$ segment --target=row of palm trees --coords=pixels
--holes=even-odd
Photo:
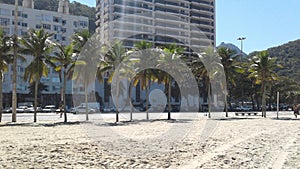
[[[42,29],[36,30],[33,29],[28,32],[28,36],[19,39],[19,53],[23,55],[31,55],[33,58],[25,70],[24,79],[35,84],[34,122],[38,121],[36,115],[37,101],[37,92],[41,77],[48,75],[48,67],[51,66],[59,73],[60,81],[62,84],[61,93],[64,107],[66,104],[66,100],[65,95],[67,79],[75,79],[82,75],[85,89],[85,100],[87,103],[87,88],[89,84],[94,82],[90,76],[90,65],[95,65],[97,70],[96,78],[101,81],[104,72],[110,72],[110,83],[117,67],[127,59],[130,52],[143,52],[144,49],[153,49],[154,44],[143,41],[136,44],[133,49],[129,50],[125,49],[121,42],[117,42],[109,46],[100,47],[98,48],[94,46],[88,49],[95,49],[101,51],[84,51],[92,35],[86,30],[76,33],[72,38],[72,43],[66,47],[51,41],[52,34],[46,32]],[[210,81],[217,77],[219,70],[223,69],[226,77],[226,83],[223,88],[227,90],[236,85],[235,81],[237,74],[242,74],[246,72],[249,79],[253,80],[256,84],[260,84],[262,95],[262,106],[263,116],[266,117],[266,96],[268,87],[272,81],[279,79],[274,71],[278,66],[273,58],[270,58],[266,51],[261,52],[251,59],[247,65],[237,62],[235,58],[237,55],[229,49],[221,48],[216,51],[211,48],[205,49],[203,53],[191,59],[187,57],[183,54],[184,49],[175,45],[168,46],[159,48],[164,54],[166,60],[178,57],[182,58],[189,65],[197,79],[203,83],[207,88],[208,93],[210,93]],[[142,89],[146,90],[146,106],[147,114],[146,118],[149,119],[148,112],[148,98],[149,88],[152,82],[164,83],[168,90],[168,119],[171,119],[171,91],[173,78],[168,74],[159,70],[147,69],[136,74],[131,84],[136,86],[139,83]],[[11,38],[6,36],[1,31],[1,48],[0,53],[1,57],[0,64],[0,77],[8,69],[8,64],[12,63],[12,54],[9,52],[12,46]],[[212,72],[208,72],[203,63],[203,56],[210,64],[216,58],[220,59],[222,64]],[[143,58],[138,61],[141,67],[148,62],[147,58]],[[226,92],[225,107],[227,117],[228,113],[227,97],[230,92]],[[119,122],[118,101],[115,106],[117,107],[116,118],[116,122]],[[2,91],[0,97],[0,113],[2,112]],[[67,122],[67,114],[65,110],[64,115],[64,121]],[[2,79],[0,85],[0,90],[2,87]],[[119,88],[117,84],[117,97]],[[95,45],[91,40],[90,45]],[[88,120],[88,112],[85,119]],[[80,69],[73,69],[76,67]],[[2,115],[0,114],[0,120]]]
[[[224,69],[225,77],[226,81],[224,87],[226,89],[225,98],[225,107],[226,117],[228,117],[228,103],[231,101],[228,101],[228,97],[232,97],[232,90],[236,90],[238,85],[243,87],[250,86],[260,87],[261,98],[262,104],[262,117],[266,117],[266,101],[268,92],[272,86],[279,78],[279,77],[275,71],[281,68],[282,66],[276,63],[276,59],[269,56],[268,52],[266,51],[259,52],[254,56],[247,61],[241,62],[242,61],[237,61],[240,56],[236,52],[231,50],[227,48],[221,47],[216,51],[212,48],[208,48],[202,53],[201,57],[191,59],[188,63],[193,71],[196,78],[202,80],[207,91],[209,96],[211,86],[210,81],[218,78],[217,68],[216,66],[215,71],[208,72],[203,63],[203,57],[210,63],[214,62],[215,58],[219,58],[221,61],[220,69]],[[246,79],[250,83],[244,84],[240,82]],[[210,118],[210,110],[208,115]],[[254,90],[252,88],[247,90]],[[248,96],[248,99],[252,97]],[[241,95],[241,93],[238,94]],[[210,98],[207,99],[210,100]]]
[[[30,83],[34,83],[34,122],[38,121],[37,120],[37,115],[36,111],[38,103],[37,98],[38,90],[38,86],[42,77],[47,77],[49,72],[49,66],[53,67],[59,74],[60,82],[63,83],[63,87],[61,89],[61,93],[64,106],[66,106],[66,101],[65,94],[66,84],[67,78],[70,78],[72,74],[72,70],[75,65],[75,56],[79,53],[85,42],[81,41],[86,40],[92,35],[86,30],[84,30],[75,34],[72,38],[72,42],[70,45],[66,46],[56,43],[54,43],[50,40],[53,34],[47,32],[42,29],[36,30],[32,29],[28,31],[28,35],[18,39],[18,58],[25,62],[25,56],[32,57],[31,61],[25,69],[24,76],[24,80],[26,80]],[[13,61],[14,55],[12,54],[12,50],[13,44],[12,37],[5,35],[1,29],[0,32],[0,39],[1,43],[0,56],[1,56],[0,63],[0,86],[1,90],[0,95],[0,122],[2,117],[2,85],[3,73],[7,71],[9,66]],[[66,108],[64,107],[64,117],[64,121],[67,122]]]

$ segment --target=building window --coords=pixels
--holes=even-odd
[[[26,23],[22,23],[23,28],[24,27],[27,27],[29,25]]]
[[[60,81],[59,77],[53,77],[52,80],[53,83],[60,83]]]
[[[10,10],[6,9],[0,8],[0,15],[4,15],[9,16],[10,14]]]
[[[3,78],[3,82],[8,82],[9,81],[9,77],[8,74],[4,74]]]
[[[0,25],[4,26],[8,26],[10,22],[10,19],[4,18],[0,18]]]
[[[79,25],[85,27],[87,26],[87,22],[85,21],[81,21],[80,20]]]
[[[21,22],[18,22],[18,26],[22,25],[21,24]],[[13,26],[15,24],[13,20],[12,23]]]
[[[43,15],[42,19],[43,17],[43,21],[51,22],[51,16],[47,15]]]
[[[51,25],[49,24],[43,24],[43,28],[46,29],[51,30]]]
[[[61,31],[61,26],[54,25],[54,31]]]
[[[23,19],[24,18],[28,18],[28,14],[22,14]]]
[[[21,11],[18,11],[18,16],[21,16]],[[14,16],[14,9],[12,12],[12,16]]]
[[[62,20],[62,24],[65,25],[66,25],[67,21],[66,20]]]
[[[61,34],[55,34],[54,36],[54,40],[55,39],[59,41],[63,39],[62,38]]]
[[[74,27],[77,27],[78,26],[77,21],[74,21],[73,23]]]
[[[62,18],[58,17],[53,16],[55,17],[53,17],[53,22],[61,23],[62,22]]]
[[[36,29],[41,29],[43,27],[40,25],[36,25]]]

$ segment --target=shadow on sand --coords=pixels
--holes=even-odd
[[[88,123],[86,122],[82,122],[76,121],[74,122],[63,122],[49,123],[51,122],[47,123],[32,123],[34,122],[26,123],[11,123],[13,122],[8,123],[0,124],[0,127],[14,126],[19,127],[42,127],[40,126],[45,127],[52,127],[66,125],[78,125],[82,123]]]
[[[101,121],[97,122],[91,121],[82,121],[66,122],[68,123],[63,122],[59,122],[51,123],[53,122],[45,123],[35,123],[31,122],[25,123],[12,123],[12,122],[0,124],[0,128],[3,127],[15,127],[13,126],[20,127],[51,127],[67,125],[72,125],[89,124],[97,126],[125,126],[138,124],[145,123],[163,122],[170,123],[189,123],[193,121],[193,119],[173,119],[169,120],[165,119],[154,119],[152,120],[140,120],[126,121],[122,121],[117,123],[113,122],[105,122]]]
[[[255,116],[257,117],[229,117],[225,118],[227,117],[221,118],[212,118],[209,120],[224,121],[230,121],[245,120],[255,120],[263,118],[261,117]]]
[[[114,122],[108,123],[110,122],[94,123],[94,125],[99,126],[125,126],[138,124],[147,123],[161,122],[172,123],[189,123],[193,121],[193,119],[173,119],[169,120],[165,119],[155,119],[151,120],[141,120],[125,121],[121,121],[116,123]]]
[[[254,117],[232,117],[224,118],[226,117],[222,118],[213,118],[209,120],[222,121],[231,121],[246,120],[250,120],[265,119],[265,118],[258,116]],[[267,117],[266,119],[276,120],[287,121],[300,121],[300,118],[286,117],[279,117],[278,119],[275,117],[269,117],[269,118]]]
[[[300,121],[300,118],[297,118],[293,117],[295,118],[287,117],[279,117],[279,119],[275,118],[271,118],[272,120],[276,120],[289,121]]]

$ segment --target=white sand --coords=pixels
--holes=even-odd
[[[115,125],[106,122],[88,123],[73,123],[66,125],[47,121],[35,124],[29,123],[19,123],[15,125],[10,125],[6,123],[0,125],[0,168],[119,168],[181,168],[185,169],[194,168],[300,168],[300,119],[295,119],[290,111],[282,115],[280,120],[275,120],[275,113],[265,119],[258,116],[235,117],[232,113],[229,118],[220,118],[220,115],[213,115],[213,119],[208,120],[205,116],[201,115],[195,120],[185,119],[183,118],[172,122],[161,120],[128,122]]]

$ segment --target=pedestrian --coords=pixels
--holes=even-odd
[[[296,103],[293,107],[295,117],[297,118],[297,115],[300,115],[299,113],[300,105],[300,104],[297,105]]]

